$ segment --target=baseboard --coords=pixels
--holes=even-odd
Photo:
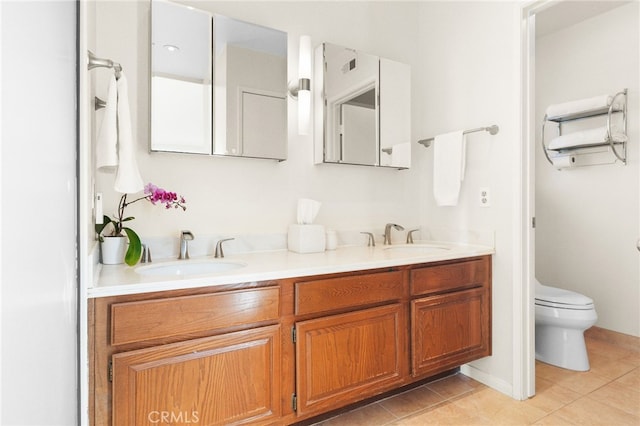
[[[613,344],[619,347],[637,352],[640,352],[640,337],[630,335],[599,327],[594,326],[584,332],[586,339],[593,339]]]
[[[479,382],[512,398],[513,398],[513,389],[512,384],[506,382],[502,380],[488,374],[480,370],[469,364],[465,364],[460,367],[460,372],[465,375]]]

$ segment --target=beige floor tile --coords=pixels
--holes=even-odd
[[[461,397],[454,400],[454,404],[467,412],[470,417],[481,418],[491,421],[492,424],[530,424],[546,416],[548,412],[522,401],[515,400],[499,392],[492,389],[487,388]]]
[[[610,379],[616,379],[624,375],[638,366],[632,362],[625,362],[624,358],[613,361],[609,358],[601,354],[590,354],[589,357],[591,372],[600,376]]]
[[[531,405],[549,413],[567,404],[576,400],[582,396],[581,394],[542,378],[536,378],[536,395],[524,402],[527,404]]]
[[[585,342],[589,356],[596,355],[600,355],[610,359],[615,359],[617,360],[633,356],[638,354],[638,352],[633,350],[617,346],[614,344],[595,339],[586,339]]]
[[[564,369],[548,364],[536,360],[535,365],[536,378],[540,378],[545,379],[551,382],[556,383],[562,380],[569,378],[574,375],[574,372],[569,370]]]
[[[632,388],[626,387],[616,382],[612,382],[591,393],[587,396],[589,398],[599,402],[619,409],[633,415],[640,417],[640,388]]]
[[[640,352],[638,353],[634,353],[624,357],[619,360],[626,363],[629,363],[635,365],[636,367],[640,367]]]
[[[593,425],[602,426],[606,425],[627,426],[637,426],[640,422],[640,418],[616,408],[594,400],[588,397],[583,397],[557,410],[554,414],[567,421],[582,425]]]
[[[320,426],[379,426],[387,424],[395,420],[396,418],[379,404],[377,403],[373,403],[363,407],[350,411],[317,424]]]
[[[640,389],[640,368],[636,368],[623,376],[615,380],[615,382],[621,385],[635,390]]]
[[[427,388],[447,399],[453,398],[466,393],[486,387],[480,383],[463,375],[459,373],[425,385]]]
[[[574,425],[577,423],[570,422],[559,416],[554,413],[544,417],[538,421],[533,424],[539,426],[559,426]]]
[[[416,388],[395,396],[386,399],[379,402],[382,406],[398,418],[423,410],[445,401],[443,397],[424,386],[421,386]]]
[[[399,426],[413,426],[436,425],[464,425],[468,426],[475,425],[496,425],[485,419],[468,415],[468,413],[451,403],[445,403],[434,408],[402,419],[392,424]]]
[[[585,395],[607,384],[610,380],[604,377],[598,375],[592,372],[572,372],[569,374],[563,374],[558,377],[555,383],[570,390],[580,393],[581,395]]]

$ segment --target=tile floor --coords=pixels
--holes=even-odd
[[[453,375],[323,421],[315,426],[328,426],[347,425],[351,426],[412,425],[609,425],[623,426],[627,425],[640,426],[640,339],[601,329],[594,328],[585,335],[592,369],[588,372],[575,372],[536,362],[536,395],[526,401],[517,401],[461,374]]]

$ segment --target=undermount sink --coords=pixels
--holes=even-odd
[[[431,244],[406,244],[404,245],[398,245],[386,247],[383,249],[386,251],[406,255],[416,255],[429,254],[446,250],[450,250],[450,248],[443,245]]]
[[[245,267],[246,263],[228,261],[210,260],[202,260],[198,261],[182,261],[152,265],[142,266],[135,269],[138,274],[152,276],[177,276],[200,275],[223,272]]]

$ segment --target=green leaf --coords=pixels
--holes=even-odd
[[[130,266],[133,266],[138,263],[142,253],[142,246],[141,241],[138,235],[131,228],[124,227],[123,229],[126,233],[129,240],[129,244],[125,256],[125,263]]]
[[[95,230],[98,235],[101,242],[103,241],[101,234],[106,226],[113,222],[112,221],[108,216],[104,215],[103,218],[103,223],[101,224],[95,224]]]

